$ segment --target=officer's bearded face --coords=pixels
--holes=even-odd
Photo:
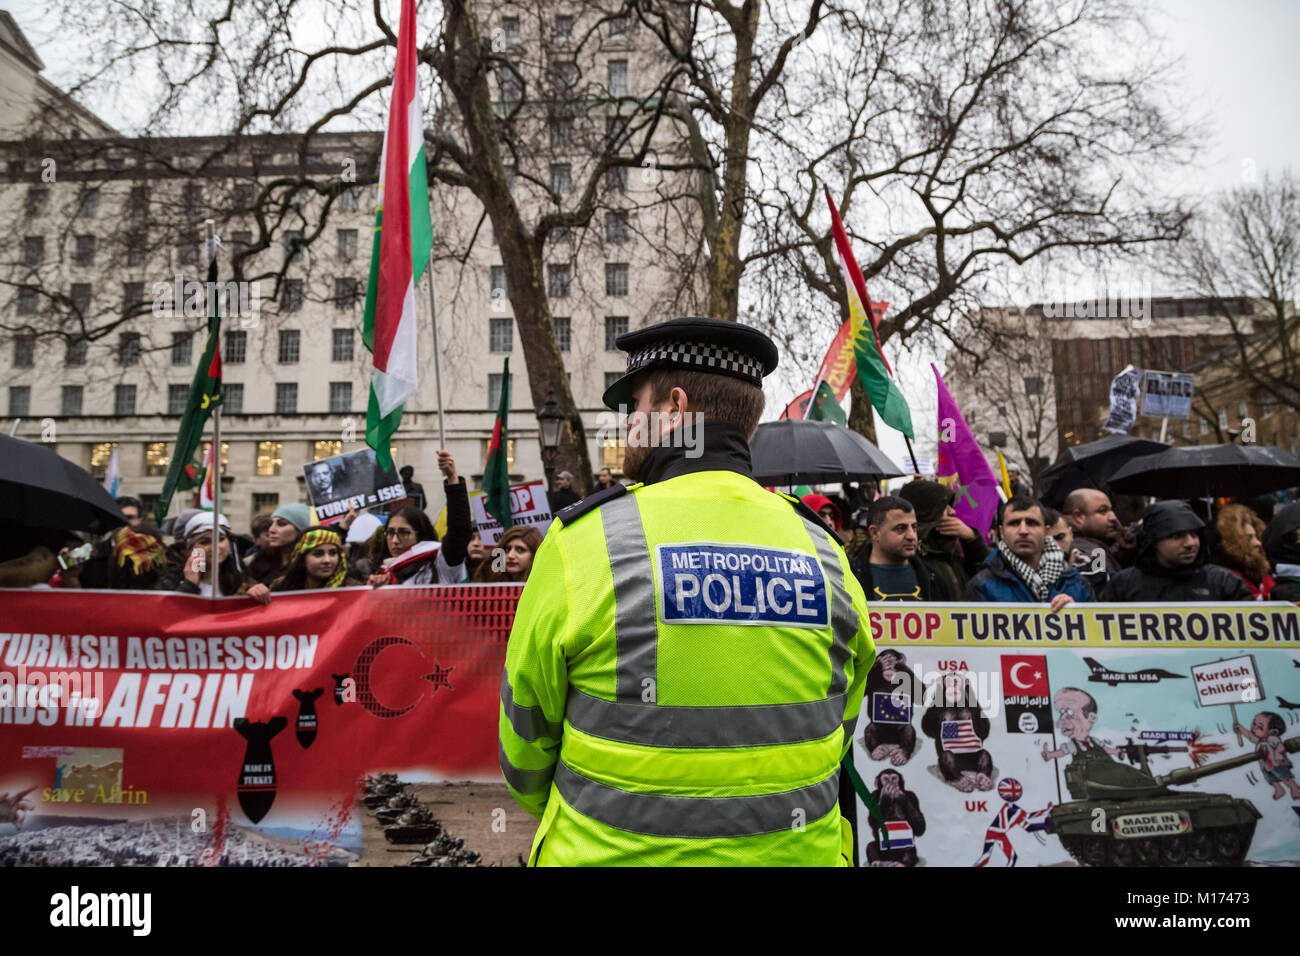
[[[628,416],[625,452],[622,471],[633,481],[640,480],[639,472],[651,450],[666,431],[671,429],[670,419],[675,410],[671,396],[656,404],[652,400],[653,395],[652,384],[645,381],[633,392],[634,404],[632,413]]]

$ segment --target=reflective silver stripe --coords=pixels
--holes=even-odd
[[[840,785],[839,768],[824,781],[798,789],[770,794],[713,798],[684,797],[626,791],[603,784],[575,772],[560,761],[554,777],[557,790],[571,807],[591,818],[621,830],[659,837],[707,838],[740,837],[777,832],[817,821],[836,807]]]
[[[515,733],[524,740],[532,742],[542,737],[547,737],[557,740],[561,737],[562,723],[548,720],[541,706],[523,706],[515,703],[507,672],[503,671],[500,696],[506,715]]]
[[[845,583],[843,567],[827,534],[823,529],[804,518],[805,525],[817,551],[818,557],[827,577],[827,586],[830,593],[833,642],[830,653],[832,675],[828,690],[828,696],[845,693],[847,687],[845,664],[851,656],[850,644],[858,629],[858,621]]]
[[[615,598],[616,680],[616,698],[620,701],[642,701],[647,679],[657,680],[657,630],[652,562],[635,495],[627,494],[600,508],[613,580]]]
[[[549,788],[554,774],[554,767],[543,770],[528,770],[515,767],[509,760],[503,747],[499,742],[499,762],[504,778],[517,792],[528,795],[543,792]]]
[[[567,699],[565,717],[572,727],[594,736],[620,742],[663,748],[731,748],[790,744],[822,739],[842,723],[845,701],[844,695],[816,701],[770,705],[728,706],[669,706],[635,702],[617,702],[591,696],[571,687]]]
[[[843,737],[843,742],[848,743],[852,741],[858,719],[858,714],[853,717],[843,721],[842,725]]]

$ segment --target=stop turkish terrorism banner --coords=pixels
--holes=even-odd
[[[405,779],[500,780],[496,750],[500,681],[518,584],[420,588],[354,589],[278,594],[265,608],[246,598],[211,599],[153,592],[3,591],[4,632],[0,632],[0,863],[151,863],[206,862],[347,863],[360,851],[360,825],[355,808],[360,782],[367,772],[398,772]]]
[[[1074,605],[1055,615],[1038,605],[873,604],[870,615],[878,657],[869,675],[852,751],[856,768],[883,811],[885,838],[858,805],[860,865],[1005,867],[1018,865],[1169,866],[1300,863],[1300,789],[1292,775],[1300,754],[1300,633],[1300,611],[1294,605],[1245,603],[1233,605]]]

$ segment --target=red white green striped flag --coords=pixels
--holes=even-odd
[[[828,189],[825,195],[831,212],[833,239],[848,295],[853,347],[858,375],[877,413],[884,422],[910,439],[914,437],[909,407],[892,376],[892,371],[882,352],[877,332],[879,317],[873,314],[869,319],[864,304],[869,301],[865,281],[857,264],[839,214]]]
[[[380,166],[380,181],[370,271],[366,298],[363,341],[374,357],[367,418],[366,440],[384,468],[393,468],[390,445],[400,423],[403,406],[418,388],[417,326],[414,288],[428,261],[432,244],[422,120],[422,103],[418,88],[415,26],[416,0],[402,0],[394,80]]]

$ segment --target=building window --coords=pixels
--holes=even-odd
[[[571,245],[572,231],[570,227],[555,227],[550,233],[549,240],[553,245]]]
[[[352,382],[330,382],[329,387],[329,408],[331,413],[346,413],[352,411]]]
[[[135,414],[136,398],[136,385],[119,385],[114,386],[114,415],[119,416],[129,416]]]
[[[1261,403],[1261,418],[1270,418],[1273,414],[1273,403],[1268,400],[1263,400]]]
[[[221,472],[227,472],[229,463],[229,443],[224,441],[221,444]],[[200,462],[206,462],[212,444],[211,441],[203,441],[201,448]]]
[[[181,240],[177,247],[178,264],[189,265],[197,264],[199,260],[199,240],[197,234],[188,232]]]
[[[13,366],[17,368],[32,368],[34,363],[34,351],[35,337],[30,334],[23,334],[14,336],[13,345]]]
[[[335,277],[334,288],[335,309],[342,311],[354,309],[358,298],[358,281],[354,278],[339,278]]]
[[[118,442],[103,442],[94,444],[91,451],[90,468],[91,476],[102,481],[106,474],[107,467],[114,449],[118,447]]]
[[[610,166],[605,173],[605,188],[607,192],[616,193],[626,193],[628,188],[628,166]]]
[[[355,334],[352,328],[337,328],[332,330],[332,361],[352,361],[354,357],[354,344]]]
[[[626,137],[629,127],[630,117],[612,115],[606,117],[606,145],[610,146],[618,143]]]
[[[226,331],[225,336],[225,347],[223,353],[223,362],[228,365],[233,364],[241,364],[245,362],[246,356],[247,333],[243,331]]]
[[[182,192],[182,211],[185,218],[190,219],[197,219],[202,215],[204,203],[202,185],[191,183],[184,186]]]
[[[576,89],[579,78],[579,70],[576,63],[569,61],[560,61],[552,64],[551,73],[558,92],[562,94],[570,94]]]
[[[627,242],[629,237],[629,228],[628,213],[624,211],[608,211],[605,217],[605,242],[611,244],[623,244]]]
[[[607,296],[627,296],[629,291],[628,278],[628,263],[605,263],[605,291]]]
[[[626,38],[628,30],[629,18],[625,15],[618,15],[610,18],[608,22],[609,37],[612,39],[621,39]]]
[[[222,407],[225,413],[234,414],[243,414],[244,386],[239,383],[222,382]]]
[[[145,186],[135,186],[130,188],[127,210],[129,215],[136,218],[142,218],[147,215],[149,203],[149,189]]]
[[[144,304],[144,284],[140,282],[124,282],[123,287],[123,302],[122,307],[124,315],[130,315]],[[90,292],[89,284],[86,284],[86,295],[88,301]]]
[[[320,461],[329,458],[338,456],[342,454],[342,441],[338,440],[318,440],[314,442],[314,461]]]
[[[550,169],[551,191],[557,196],[565,196],[571,192],[571,168],[569,164],[551,164]]]
[[[489,409],[496,410],[499,406],[501,398],[502,377],[502,373],[489,373],[488,378],[488,405]],[[513,375],[511,375],[511,381],[509,384],[513,395]]]
[[[75,240],[73,261],[75,266],[91,266],[94,262],[96,237],[92,235],[76,235]]]
[[[300,353],[300,330],[280,330],[278,338],[278,363],[283,364],[294,364],[299,361]]]
[[[511,352],[513,348],[513,321],[510,317],[500,318],[493,317],[489,319],[490,325],[490,352]]]
[[[573,15],[558,15],[554,17],[553,26],[553,39],[556,44],[565,44],[570,42],[572,38],[574,19]]]
[[[9,391],[9,417],[27,417],[30,413],[30,386],[10,386]]]
[[[24,266],[40,266],[44,261],[44,236],[25,236],[24,241]]]
[[[188,365],[192,360],[192,344],[193,338],[191,332],[172,332],[171,365]]]
[[[604,390],[607,390],[626,373],[623,371],[604,372]]]
[[[1043,382],[1043,378],[1035,376],[1036,377],[1024,377],[1024,383],[1026,396],[1036,396],[1042,394]]]
[[[84,387],[80,385],[63,385],[61,399],[61,415],[66,416],[78,416],[82,414],[84,391]]]
[[[276,383],[275,404],[275,411],[276,415],[297,414],[297,395],[298,387],[297,383]]]
[[[508,438],[506,444],[506,452],[507,472],[513,472],[515,460],[515,438]],[[485,468],[490,448],[490,440],[484,439],[481,443],[481,459]]]
[[[504,17],[502,20],[502,31],[504,40],[508,44],[518,44],[521,42],[520,19],[517,17]]]
[[[1239,402],[1238,409],[1239,417],[1243,420],[1249,416],[1249,409],[1248,402],[1244,400]]]
[[[166,475],[170,460],[167,443],[163,442],[147,443],[145,456],[146,466],[145,473],[147,477],[162,477]]]
[[[627,333],[629,321],[628,316],[605,316],[605,351],[614,351],[618,349],[616,341],[619,336]]]
[[[146,257],[145,239],[142,233],[136,232],[127,233],[125,240],[127,256],[127,265],[136,267],[145,265]]]
[[[282,287],[281,306],[282,310],[288,312],[298,311],[302,308],[303,298],[303,279],[285,279]]]
[[[494,265],[490,267],[490,295],[495,300],[503,300],[509,298],[506,275],[505,270],[503,265]]]
[[[624,97],[629,95],[628,72],[628,60],[610,60],[608,64],[608,92],[611,97]]]
[[[256,493],[252,495],[252,514],[270,513],[279,507],[279,493]]]
[[[558,150],[565,149],[572,145],[574,138],[574,121],[572,117],[566,116],[552,116],[548,121],[548,132],[551,150]]]
[[[189,396],[189,386],[184,384],[169,384],[167,396],[167,414],[171,416],[179,416],[185,414]]]
[[[99,188],[87,187],[79,191],[77,203],[77,215],[87,218],[95,218],[98,212],[99,200]]]
[[[1209,431],[1209,421],[1203,417],[1200,420],[1200,425],[1199,434],[1202,436],[1207,435]]]
[[[17,311],[19,315],[34,315],[37,310],[37,290],[30,288],[20,288],[18,292],[17,303]]]
[[[360,188],[356,186],[351,186],[344,189],[339,195],[339,207],[341,211],[355,212],[359,210]]]
[[[279,441],[260,441],[257,446],[257,463],[256,467],[257,475],[265,477],[281,475],[283,442]]]
[[[621,472],[626,448],[625,440],[612,438],[604,440],[601,451],[601,459],[602,467],[608,468],[613,473]]]
[[[498,67],[497,72],[497,78],[500,100],[504,104],[510,105],[517,104],[522,98],[523,88],[521,79],[516,71],[508,67]]]
[[[139,365],[141,352],[141,334],[136,332],[125,332],[120,335],[119,344],[119,364],[123,366]]]
[[[70,367],[76,367],[85,366],[88,348],[88,341],[84,339],[67,342],[65,354],[65,366]]]
[[[356,257],[357,249],[357,230],[353,229],[337,229],[338,253],[339,258],[343,260],[351,260]]]
[[[552,317],[552,323],[558,348],[561,352],[566,352],[570,351],[571,345],[571,321],[570,317]]]
[[[89,313],[91,301],[91,283],[72,283],[70,295],[74,309],[83,316]]]
[[[49,192],[48,187],[38,187],[34,186],[29,188],[26,197],[26,215],[33,216],[44,214],[48,206]]]
[[[283,235],[284,247],[286,256],[289,260],[294,261],[301,260],[303,255],[303,233],[299,230],[287,230]]]
[[[1218,424],[1221,429],[1226,429],[1228,426],[1228,417],[1226,408],[1221,408],[1218,413]]]
[[[547,277],[548,297],[553,298],[567,298],[570,292],[571,276],[571,267],[567,264],[548,264],[547,269]]]
[[[513,197],[515,193],[517,174],[517,167],[514,164],[503,166],[503,176],[505,180],[509,194]],[[493,240],[495,246],[496,238],[494,233]]]

